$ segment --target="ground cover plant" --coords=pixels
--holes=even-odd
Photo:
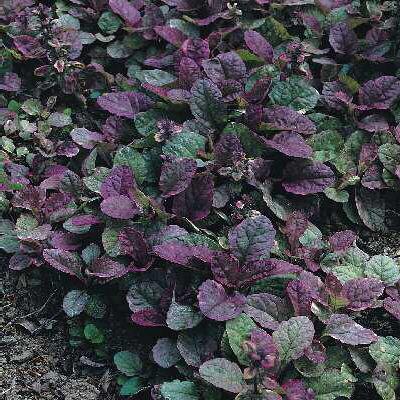
[[[396,259],[383,255],[370,256],[358,246],[356,230],[387,231],[399,229],[400,149],[400,9],[397,1],[331,0],[160,0],[67,0],[63,1],[5,0],[0,16],[1,46],[0,50],[1,198],[0,248],[9,254],[11,271],[52,268],[62,272],[74,287],[64,298],[63,307],[70,320],[73,342],[78,345],[83,339],[95,346],[99,357],[109,357],[103,348],[111,297],[124,303],[132,330],[144,339],[140,351],[128,347],[113,355],[122,396],[145,396],[158,400],[197,400],[202,399],[329,400],[351,398],[358,387],[367,386],[385,400],[395,400],[399,384],[400,339],[369,326],[371,315],[388,317],[395,328],[400,318],[400,270]],[[346,228],[335,231],[329,230],[329,213]]]

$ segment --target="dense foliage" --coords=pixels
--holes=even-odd
[[[358,385],[371,384],[383,400],[395,400],[399,383],[400,339],[373,332],[368,316],[389,313],[393,321],[400,318],[400,270],[397,261],[385,255],[369,256],[358,247],[354,231],[325,232],[317,227],[324,210],[333,210],[350,224],[381,232],[399,227],[400,159],[400,12],[397,1],[359,0],[198,0],[62,0],[56,1],[4,0],[0,16],[1,46],[0,50],[1,200],[0,248],[11,254],[11,270],[51,267],[70,275],[77,285],[63,300],[67,316],[87,319],[83,335],[94,345],[105,340],[96,320],[107,319],[107,301],[97,292],[112,284],[131,311],[131,329],[155,339],[140,350],[129,348],[114,355],[122,396],[148,391],[155,400],[216,400],[220,399],[315,400],[350,398]]]

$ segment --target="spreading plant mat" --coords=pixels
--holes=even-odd
[[[360,0],[97,0],[4,0],[0,8],[0,247],[2,258],[1,342],[0,373],[7,371],[6,383],[0,382],[0,395],[11,399],[59,398],[63,399],[242,400],[299,400],[372,399],[395,400],[399,397],[400,339],[400,270],[399,257],[400,200],[400,4],[396,1]]]

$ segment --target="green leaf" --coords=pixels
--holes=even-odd
[[[197,38],[200,37],[199,27],[186,21],[182,19],[169,19],[168,23],[170,27],[178,29],[189,37],[193,38]]]
[[[306,112],[312,110],[316,105],[320,96],[317,90],[310,85],[307,81],[298,76],[291,76],[285,81],[280,81],[275,84],[270,92],[269,96],[273,104],[276,104],[290,107],[297,111]]]
[[[373,374],[372,381],[376,390],[380,397],[384,400],[396,400],[396,390],[399,386],[400,381],[397,375],[391,371],[377,371]]]
[[[173,299],[167,314],[167,318],[166,321],[169,328],[176,331],[179,331],[192,328],[196,326],[201,322],[203,318],[202,314],[193,309],[193,307],[187,305],[183,305],[179,304]]]
[[[297,317],[293,317],[286,321],[282,322],[278,329],[272,333],[274,340],[277,345],[280,357],[282,363],[287,363],[292,360],[299,358],[304,354],[305,349],[311,345],[315,332],[313,324],[306,316],[299,316]]]
[[[393,286],[396,282],[400,280],[400,269],[398,264],[390,257],[383,255],[375,255],[368,260],[366,264],[365,271],[365,275],[368,277],[376,278],[380,280],[388,286]]]
[[[103,12],[99,19],[97,23],[99,27],[106,35],[110,35],[118,31],[118,30],[122,24],[122,20],[116,15],[113,13],[109,11],[104,11],[106,12]]]
[[[398,369],[400,360],[400,339],[390,336],[385,337],[380,337],[377,342],[374,343],[369,346],[369,352],[372,357],[376,362],[379,365],[385,368],[389,368]]]
[[[267,17],[263,25],[257,30],[267,38],[268,42],[270,42],[272,46],[276,46],[286,41],[291,39],[291,36],[283,24],[274,18],[272,17]]]
[[[79,315],[85,309],[86,305],[90,298],[89,294],[85,291],[77,290],[73,290],[68,292],[66,296],[64,297],[63,302],[63,310],[69,317],[73,317]]]
[[[339,190],[335,188],[331,187],[324,189],[324,193],[328,199],[332,200],[339,203],[347,203],[350,197],[348,192],[344,190]]]
[[[154,69],[150,70],[146,70],[142,71],[141,79],[146,83],[153,85],[158,87],[168,85],[176,81],[177,79],[175,76],[166,71],[161,70],[157,69]]]
[[[132,378],[127,379],[123,384],[120,390],[120,395],[125,396],[131,396],[136,394],[141,390],[145,387],[144,386],[141,382],[140,378],[136,377],[132,377]]]
[[[39,100],[34,98],[30,99],[29,99],[24,102],[21,107],[28,115],[34,116],[40,114],[40,113],[42,110],[42,106]]]
[[[259,157],[263,154],[265,150],[265,146],[261,145],[255,136],[248,127],[241,123],[231,122],[224,127],[223,133],[232,133],[237,135],[247,155],[251,157]]]
[[[244,365],[249,365],[249,359],[243,347],[243,342],[248,339],[250,335],[252,330],[258,326],[254,322],[250,317],[243,313],[235,319],[230,320],[226,322],[226,330],[230,346],[232,350],[236,356],[239,362]]]
[[[342,137],[339,132],[332,130],[327,130],[314,135],[308,140],[308,144],[313,148],[314,152],[312,158],[317,161],[326,162],[339,157],[340,152],[344,145],[344,141]]]
[[[190,381],[185,381],[175,380],[171,382],[166,382],[161,385],[160,390],[161,394],[165,400],[199,400],[200,398],[198,390],[195,384]]]
[[[342,369],[326,369],[321,375],[317,377],[307,379],[306,382],[309,387],[314,390],[316,395],[315,400],[335,400],[340,397],[344,397],[350,399],[354,390],[354,384],[355,378],[350,374],[346,368]]]
[[[142,369],[142,362],[137,354],[129,351],[122,351],[114,354],[114,362],[118,370],[128,376],[137,376]]]
[[[72,122],[71,118],[70,116],[63,113],[57,112],[55,112],[49,115],[47,122],[51,125],[49,126],[57,127],[61,128],[71,124]]]
[[[237,364],[223,358],[217,358],[204,362],[198,370],[202,378],[214,386],[233,393],[240,393],[246,386],[242,372]]]
[[[311,224],[309,224],[309,226],[299,238],[299,242],[304,246],[310,248],[319,248],[319,249],[324,247],[324,243],[322,241],[322,233],[315,225]]]
[[[1,146],[6,152],[11,153],[15,150],[16,147],[15,146],[13,140],[5,136],[2,136],[0,139],[0,144]]]
[[[3,235],[1,236],[0,237],[0,249],[5,251],[7,253],[15,253],[19,251],[20,244],[18,239],[16,236],[12,235]]]
[[[84,334],[85,338],[93,344],[100,344],[104,342],[105,340],[105,336],[102,330],[97,327],[96,325],[92,324],[86,324],[84,330]]]
[[[378,156],[384,167],[392,173],[395,174],[396,168],[400,163],[400,145],[396,144],[387,143],[380,146],[378,152]]]
[[[131,147],[127,146],[122,146],[117,152],[114,157],[114,166],[123,165],[129,166],[132,170],[134,174],[136,180],[139,184],[146,180],[147,174],[147,167],[146,162],[144,158],[141,153]]]
[[[383,194],[378,191],[373,190],[369,190],[363,187],[356,188],[356,193],[355,200],[358,213],[364,224],[370,229],[374,231],[388,231],[385,223],[386,217],[386,203]]]
[[[110,169],[109,169],[105,167],[100,167],[95,169],[93,174],[87,177],[83,177],[83,181],[86,187],[93,192],[98,193],[100,193],[100,188],[102,183],[108,175],[110,173]]]
[[[331,272],[343,283],[351,279],[363,277],[365,276],[364,272],[367,261],[369,257],[368,255],[357,247],[353,246],[342,254],[334,253],[329,253],[321,260],[321,266],[324,272]]]
[[[206,138],[199,134],[187,131],[183,131],[169,139],[163,147],[163,153],[166,155],[178,157],[184,157],[196,159],[199,151],[205,149]]]
[[[134,120],[135,126],[137,130],[141,135],[145,137],[154,134],[158,131],[157,125],[157,121],[159,120],[161,115],[158,111],[154,110],[148,110],[150,111],[141,112],[135,115]]]
[[[224,121],[226,112],[226,107],[222,99],[222,94],[219,88],[209,79],[198,79],[193,85],[191,90],[192,96],[190,100],[190,106],[192,113],[195,117],[199,121],[209,128],[218,127]]]
[[[111,227],[106,227],[103,232],[102,235],[102,242],[104,249],[109,256],[112,257],[116,257],[120,255],[121,255],[121,251],[118,239],[119,232],[120,230],[119,228]]]
[[[106,313],[107,309],[107,305],[106,304],[101,298],[99,295],[93,294],[95,295],[91,295],[85,307],[85,312],[91,317],[96,319],[100,319],[104,317]]]

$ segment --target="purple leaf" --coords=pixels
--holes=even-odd
[[[9,261],[9,268],[12,270],[17,271],[21,271],[30,267],[33,263],[33,258],[28,255],[22,254],[17,254],[19,253],[12,255]]]
[[[73,141],[62,141],[64,142],[59,142],[56,149],[57,155],[65,156],[69,158],[73,158],[74,157],[78,154],[80,149],[79,148]]]
[[[104,257],[97,258],[90,266],[86,271],[86,274],[90,276],[94,276],[98,278],[111,279],[118,278],[125,275],[129,272],[128,268],[122,264],[113,260],[106,256],[102,256]]]
[[[330,29],[329,38],[329,42],[336,53],[350,55],[354,54],[358,48],[358,40],[357,36],[353,30],[349,26],[346,22],[342,22],[337,24]]]
[[[131,316],[131,320],[136,324],[141,326],[150,327],[156,327],[165,326],[165,317],[159,311],[155,309],[149,308],[150,309],[145,309],[134,312]]]
[[[181,158],[179,159],[174,159],[166,161],[163,165],[161,170],[160,181],[159,185],[162,192],[162,196],[166,198],[177,195],[187,189],[191,182],[193,177],[195,174],[197,169],[197,165],[195,160],[187,158]]]
[[[391,314],[397,319],[400,320],[400,299],[393,299],[389,297],[385,299],[384,300],[383,305],[385,310]]]
[[[348,308],[354,311],[359,311],[364,310],[371,307],[375,304],[378,297],[382,295],[384,290],[384,284],[377,279],[373,278],[356,278],[348,281],[343,285],[342,295],[346,298],[349,302]]]
[[[140,209],[138,205],[128,197],[123,195],[117,195],[108,197],[101,202],[100,207],[102,212],[108,216],[118,219],[129,219],[140,213]]]
[[[374,114],[367,116],[360,121],[357,122],[358,129],[359,128],[365,130],[372,133],[377,132],[385,131],[389,130],[389,125],[385,117],[380,115]]]
[[[91,149],[104,140],[104,139],[103,135],[97,132],[93,132],[88,130],[85,128],[74,128],[70,133],[71,137],[73,141],[81,146],[86,149]]]
[[[262,78],[257,80],[251,90],[246,92],[244,96],[246,100],[250,103],[262,103],[266,98],[270,89],[272,82],[271,78],[269,77],[264,77]]]
[[[210,358],[218,349],[218,345],[217,338],[210,335],[207,329],[193,329],[189,331],[180,333],[177,340],[177,347],[181,355],[187,364],[194,367],[199,367],[202,363]]]
[[[152,350],[152,355],[154,360],[160,367],[165,368],[169,368],[173,366],[178,363],[182,359],[176,345],[175,341],[169,338],[160,338],[155,345]]]
[[[21,86],[21,81],[20,77],[16,74],[11,72],[6,72],[8,73],[5,73],[0,82],[0,90],[2,90],[10,92],[17,92],[20,90]]]
[[[46,53],[45,49],[41,45],[38,39],[31,36],[25,35],[21,35],[13,38],[14,44],[17,49],[27,58],[42,58]]]
[[[332,186],[335,181],[335,176],[331,168],[322,163],[305,160],[303,161],[294,161],[287,164],[283,173],[283,180],[282,185],[287,192],[302,195],[324,192],[323,191],[328,187]]]
[[[57,249],[71,251],[75,251],[79,249],[82,245],[81,240],[78,235],[73,234],[68,232],[58,231],[53,233],[49,242],[50,242],[51,246]]]
[[[313,151],[312,149],[299,134],[292,132],[283,132],[274,135],[272,139],[268,139],[262,138],[264,143],[268,146],[286,155],[293,157],[308,158],[312,155]]]
[[[262,215],[257,216],[246,219],[230,231],[228,236],[229,244],[233,255],[243,262],[253,262],[268,258],[274,242],[276,232],[270,220],[266,217]]]
[[[315,395],[313,390],[305,386],[304,382],[298,379],[290,379],[285,382],[282,386],[282,388],[285,392],[286,400],[315,400]]]
[[[233,166],[237,162],[245,158],[245,154],[240,141],[236,134],[223,134],[220,139],[218,143],[214,146],[214,157],[217,163],[222,166]]]
[[[356,192],[355,201],[358,213],[364,224],[369,228],[374,231],[384,231],[387,229],[385,223],[386,206],[385,201],[382,195],[379,191],[364,189],[366,188],[360,187]]]
[[[82,270],[83,264],[81,260],[77,254],[68,251],[56,249],[45,249],[43,252],[43,258],[49,265],[58,270],[65,273],[76,276],[82,280]]]
[[[129,256],[133,259],[129,266],[129,269],[135,271],[144,271],[148,269],[152,264],[154,260],[150,255],[150,249],[141,232],[138,231],[133,228],[129,227],[124,227],[120,232],[118,236],[118,240],[121,250],[124,254]]]
[[[262,35],[255,31],[250,30],[245,32],[244,37],[245,42],[248,48],[254,53],[261,58],[267,63],[272,64],[274,56],[274,52],[273,48],[269,43]]]
[[[202,74],[200,68],[196,62],[190,58],[186,57],[183,57],[180,62],[179,67],[179,80],[180,86],[186,89],[190,90],[191,87],[196,80],[201,78]]]
[[[189,265],[193,259],[198,259],[206,263],[210,263],[213,258],[213,251],[205,246],[191,246],[179,243],[168,242],[163,244],[157,245],[153,247],[153,252],[159,257],[170,262],[184,266]]]
[[[227,80],[234,80],[234,81],[243,79],[246,75],[246,67],[243,61],[236,52],[232,51],[231,52],[219,54],[216,58],[205,60],[201,63],[208,78],[209,78],[216,83],[221,83]]]
[[[185,190],[174,197],[172,209],[174,214],[183,217],[185,217],[193,221],[201,220],[209,215],[212,206],[214,187],[212,175],[207,174],[199,174],[194,176],[189,186]]]
[[[321,342],[317,340],[313,340],[313,341],[310,347],[308,347],[305,351],[305,356],[311,361],[316,364],[321,364],[326,362],[327,360],[326,348],[325,347]]]
[[[101,95],[103,96],[98,97],[97,102],[100,107],[114,115],[121,116],[119,117],[133,118],[136,113],[132,107],[131,101],[128,96],[125,92],[117,92],[113,93],[108,93]]]
[[[345,110],[352,100],[351,96],[347,93],[347,89],[341,82],[337,81],[331,82],[325,82],[323,86],[321,101],[331,109],[340,111]]]
[[[287,285],[286,292],[293,306],[296,315],[304,315],[308,316],[312,314],[311,311],[311,306],[313,301],[319,300],[319,291],[317,286],[316,288],[312,281],[310,282],[304,279],[297,279],[292,281]]]
[[[124,195],[125,196],[131,196],[133,191],[136,187],[136,183],[131,168],[127,166],[117,166],[112,169],[110,173],[101,185],[100,192],[103,198],[105,199],[112,196]]]
[[[207,280],[199,287],[198,298],[200,309],[205,316],[216,321],[226,321],[237,317],[244,309],[246,299],[243,295],[236,293],[232,295],[228,295],[222,285],[212,280]]]
[[[274,107],[265,109],[265,113],[269,124],[271,124],[273,128],[286,131],[292,131],[300,134],[309,135],[316,133],[316,127],[314,123],[307,117],[297,112],[291,108],[284,106],[276,106]]]
[[[372,343],[378,340],[378,336],[371,330],[365,328],[358,324],[348,316],[344,314],[333,314],[328,320],[324,334],[326,336],[330,336],[342,343],[351,345],[355,346],[360,345],[364,345]]]
[[[340,231],[333,234],[329,237],[329,243],[332,251],[337,252],[345,251],[349,249],[354,243],[357,238],[357,236],[353,231],[349,230],[344,230],[346,231]]]
[[[362,109],[388,109],[396,100],[400,95],[400,80],[393,76],[383,76],[373,80],[368,81],[359,89],[358,99]]]
[[[78,215],[74,216],[69,219],[70,224],[74,226],[81,227],[97,225],[102,223],[101,219],[94,215],[90,214],[81,214],[83,215]]]
[[[244,346],[250,359],[259,364],[262,369],[273,370],[272,373],[279,365],[279,359],[277,346],[273,340],[272,336],[267,333],[261,329],[254,329],[251,333],[249,340],[244,342]]]
[[[267,293],[259,293],[248,296],[245,307],[244,312],[261,326],[267,329],[275,330],[279,327],[280,321],[287,319],[291,312],[286,301],[280,297]]]
[[[192,59],[200,65],[202,60],[209,58],[210,54],[210,50],[208,41],[198,38],[194,39],[188,39],[183,43],[181,47],[181,52],[182,50],[184,56]]]
[[[373,163],[378,157],[378,153],[379,147],[377,144],[373,143],[365,143],[361,148],[359,156],[359,169],[364,170],[366,165],[367,166]]]
[[[387,186],[383,180],[382,177],[382,172],[383,168],[379,165],[376,163],[373,164],[367,168],[362,177],[361,182],[362,186],[372,190],[379,189],[385,189]]]
[[[165,26],[156,26],[155,28],[154,26],[154,31],[161,37],[168,42],[179,48],[184,42],[187,38],[187,36],[178,29],[176,28]]]
[[[250,285],[255,282],[270,276],[291,273],[299,273],[302,269],[299,267],[282,260],[270,259],[251,261],[245,264],[240,265],[238,259],[227,253],[221,252],[217,252],[214,256],[213,260],[211,264],[211,269],[215,279],[220,283],[228,287],[232,287],[236,288]]]
[[[118,15],[122,17],[123,19],[128,25],[133,26],[137,25],[141,18],[139,11],[129,2],[126,0],[109,0],[109,5],[113,12]]]

